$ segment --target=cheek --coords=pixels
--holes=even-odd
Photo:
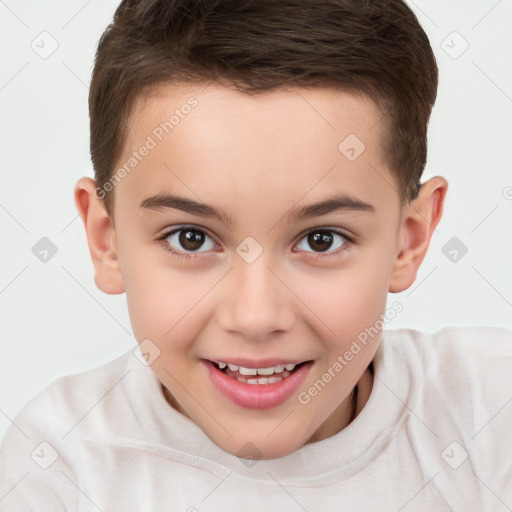
[[[179,271],[162,261],[161,255],[156,255],[150,253],[137,255],[133,250],[123,262],[123,273],[125,280],[128,309],[135,338],[139,341],[148,338],[155,342],[162,351],[187,349],[209,314],[207,295],[219,278],[214,275],[205,275],[201,276],[196,273]]]
[[[163,268],[160,262],[155,261],[155,255],[150,251],[145,252],[137,249],[136,245],[127,243],[123,249],[120,262],[124,280],[129,314],[135,337],[139,341],[146,338],[154,339],[159,345],[166,332],[173,327],[186,312],[187,292],[188,288],[179,281],[179,277]]]
[[[154,274],[150,271],[132,275],[130,285],[126,292],[129,312],[135,336],[138,340],[146,338],[154,339],[159,344],[166,339],[172,336],[193,306],[199,300],[197,289],[193,290],[181,283],[179,279],[172,280],[167,276],[158,275],[156,268]]]
[[[294,280],[301,285],[296,295],[305,298],[304,302],[317,319],[315,324],[325,336],[325,340],[332,346],[333,350],[341,350],[367,328],[374,326],[380,314],[384,312],[387,296],[387,278],[378,262],[365,265],[355,265],[336,272],[329,271],[323,274],[317,273]]]

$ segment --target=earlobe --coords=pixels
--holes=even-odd
[[[91,257],[95,270],[95,282],[99,289],[108,294],[119,294],[125,291],[124,284],[117,254],[116,232],[113,223],[106,210],[103,201],[95,195],[95,183],[93,179],[84,177],[77,182],[74,193],[75,203],[84,224]]]
[[[434,177],[421,185],[420,191],[417,198],[408,205],[404,207],[399,236],[400,241],[390,281],[389,291],[393,293],[404,291],[412,285],[416,278],[418,270],[425,256],[435,229],[442,217],[444,202],[448,186],[447,181],[441,177]]]

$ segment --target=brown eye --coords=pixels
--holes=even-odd
[[[195,228],[182,228],[174,231],[165,237],[165,241],[174,249],[181,252],[202,252],[214,249],[215,245],[214,241],[203,231]]]
[[[322,253],[329,251],[333,252],[342,247],[349,241],[347,237],[336,231],[324,229],[319,229],[312,231],[302,238],[297,247],[300,251]]]
[[[196,230],[186,229],[188,230],[182,230],[179,235],[179,241],[182,247],[187,250],[194,251],[198,249],[203,245],[205,237],[203,233]]]
[[[333,238],[332,233],[325,231],[320,232],[316,232],[308,234],[308,243],[310,247],[314,250],[318,252],[324,252],[331,248],[333,242]]]

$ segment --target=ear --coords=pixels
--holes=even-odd
[[[418,197],[404,207],[398,240],[397,255],[394,265],[389,287],[389,292],[400,292],[405,290],[413,284],[416,278],[418,270],[426,254],[432,235],[442,216],[444,202],[448,186],[447,181],[441,177],[434,177],[421,185]]]
[[[93,179],[84,177],[77,182],[74,193],[75,203],[85,227],[91,258],[95,268],[95,283],[100,290],[109,294],[119,294],[125,291],[117,253],[115,227],[105,208],[104,201],[95,195],[96,185]]]

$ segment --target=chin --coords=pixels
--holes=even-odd
[[[234,446],[231,442],[229,446],[223,447],[222,448],[229,453],[238,457],[253,460],[269,460],[284,457],[298,450],[303,446],[299,443],[283,443],[281,439],[277,439],[273,442],[269,442],[268,439],[260,440],[255,439],[253,441],[246,439],[238,445]]]
[[[284,430],[277,432],[283,427],[278,424],[273,422],[271,427],[260,428],[255,432],[250,432],[246,429],[235,432],[231,431],[233,437],[222,436],[220,440],[217,436],[209,437],[214,443],[226,452],[238,457],[255,460],[264,460],[280,458],[289,455],[298,450],[308,443],[308,437],[304,435],[304,430],[301,428],[300,437],[297,433]]]

